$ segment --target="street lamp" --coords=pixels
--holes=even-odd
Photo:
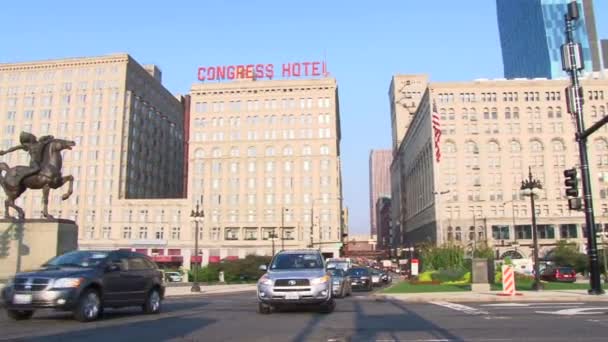
[[[282,207],[281,214],[281,249],[284,250],[284,239],[285,241],[284,234],[284,216],[285,212],[288,212],[289,210],[288,208]]]
[[[534,189],[543,189],[540,180],[533,178],[531,171],[531,167],[529,167],[529,172],[528,179],[522,181],[520,189],[524,192],[524,195],[529,196],[531,201],[532,223],[533,249],[534,248],[533,256],[534,260],[534,281],[533,290],[541,290],[539,269],[538,246],[537,230],[536,221],[536,213],[534,197],[535,198]]]
[[[199,222],[202,222],[204,219],[204,211],[202,208],[202,202],[203,198],[201,195],[201,207],[199,211],[199,200],[196,204],[196,209],[191,211],[191,217],[195,223],[195,255],[194,280],[193,284],[191,288],[191,292],[200,292],[201,290],[198,281],[199,261],[198,257],[199,253],[198,243],[199,237]]]

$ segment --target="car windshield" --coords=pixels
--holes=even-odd
[[[367,269],[361,268],[351,268],[348,272],[349,275],[357,277],[366,276],[370,275],[369,274],[369,272]]]
[[[573,268],[567,267],[562,267],[558,268],[558,270],[560,273],[572,273],[574,272]]]
[[[344,276],[344,272],[340,269],[329,269],[328,272],[332,275],[330,276],[338,277],[342,277]]]
[[[324,267],[323,262],[319,254],[293,254],[287,253],[277,255],[273,260],[270,268],[273,270],[298,269],[321,269]]]
[[[56,257],[43,264],[44,267],[54,266],[61,267],[94,267],[98,265],[108,257],[108,252],[82,251],[74,251]]]
[[[348,269],[348,264],[345,262],[329,262],[328,265],[328,267],[331,266],[337,269],[341,269],[345,271]]]

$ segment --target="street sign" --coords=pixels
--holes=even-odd
[[[411,268],[411,275],[414,276],[418,275],[419,267],[419,260],[417,259],[412,259]]]

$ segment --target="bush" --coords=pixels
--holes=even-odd
[[[461,269],[465,267],[464,249],[458,245],[448,244],[438,247],[430,244],[427,244],[419,246],[420,255],[422,263],[422,267],[424,271],[444,269]]]
[[[462,268],[460,269],[443,269],[431,274],[432,279],[436,281],[440,281],[441,283],[446,282],[450,282],[463,280],[465,273],[471,273]]]
[[[228,283],[241,282],[249,282],[256,281],[262,276],[264,272],[258,269],[260,265],[264,264],[266,265],[270,263],[270,257],[257,256],[251,255],[243,259],[233,260],[223,260],[219,263],[210,264],[198,270],[198,281],[212,283],[219,281],[219,272],[224,271],[224,281]],[[190,280],[193,279],[191,271],[190,273]]]
[[[418,280],[420,282],[429,282],[433,281],[433,277],[432,276],[434,272],[432,271],[427,271],[420,274],[419,273]]]

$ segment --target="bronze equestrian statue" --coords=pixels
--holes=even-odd
[[[50,189],[56,189],[69,182],[68,192],[62,195],[62,200],[66,200],[73,192],[73,183],[74,179],[73,175],[62,176],[61,172],[62,166],[61,150],[70,149],[77,144],[72,141],[57,139],[52,136],[44,136],[38,139],[32,133],[22,132],[20,136],[20,144],[5,151],[0,151],[0,156],[17,150],[27,151],[30,155],[30,166],[17,166],[10,168],[6,163],[0,162],[0,184],[4,190],[7,198],[5,202],[5,217],[9,219],[9,206],[18,211],[18,219],[25,219],[24,210],[15,204],[15,200],[28,189],[42,189],[43,193],[42,201],[43,205],[42,215],[46,218],[53,218],[48,213],[48,201]]]

